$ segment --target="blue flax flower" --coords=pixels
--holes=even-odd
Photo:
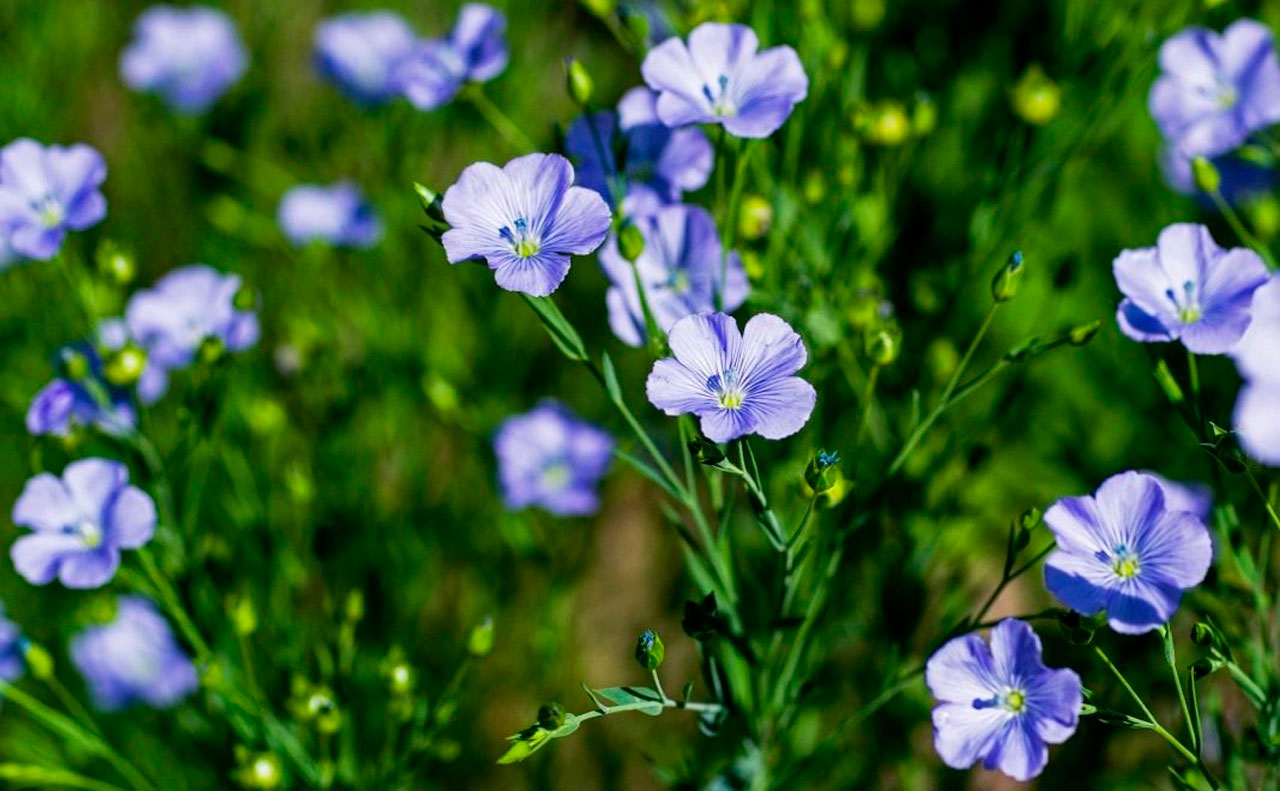
[[[24,646],[25,640],[18,625],[5,617],[3,605],[0,603],[0,681],[13,682],[20,678],[24,669]]]
[[[1250,456],[1269,466],[1280,467],[1280,275],[1272,275],[1268,282],[1254,293],[1253,321],[1232,354],[1245,383],[1238,396],[1233,419],[1241,445]]]
[[[108,624],[85,628],[72,638],[69,651],[71,659],[86,682],[96,707],[104,711],[117,711],[138,703],[157,708],[166,708],[181,701],[200,685],[196,668],[177,643],[168,624],[150,601],[140,596],[123,596],[118,599],[115,620]]]
[[[701,313],[682,318],[671,327],[667,338],[673,357],[657,360],[645,384],[649,401],[668,415],[691,414],[699,416],[703,433],[714,442],[725,442],[753,433],[769,439],[779,439],[797,433],[810,418],[817,394],[808,382],[793,375],[806,363],[807,355],[802,339],[783,319],[769,313],[752,316],[741,333],[734,318],[722,313]]]
[[[135,23],[133,40],[122,54],[120,62],[121,74],[126,84],[137,91],[156,93],[175,110],[188,113],[203,112],[225,93],[245,72],[248,62],[247,52],[232,20],[224,12],[206,7],[179,8],[167,5],[156,5],[144,12]]]
[[[558,403],[544,402],[529,412],[506,419],[496,433],[494,442],[504,503],[509,510],[537,506],[559,516],[588,515],[599,508],[597,485],[610,466],[613,441],[606,432],[579,419]]]
[[[625,179],[626,189],[622,207],[627,215],[641,215],[654,212],[663,205],[680,201],[684,192],[696,190],[705,185],[713,167],[714,154],[711,143],[701,129],[694,126],[671,130],[657,116],[657,94],[641,85],[629,91],[620,100],[616,113],[604,111],[576,119],[570,126],[565,143],[566,149],[576,164],[577,184],[597,191],[613,206],[619,175]],[[620,173],[615,151],[615,133],[620,134],[624,154]]]
[[[744,302],[749,292],[749,285],[739,257],[734,251],[722,261],[722,247],[711,214],[700,206],[677,204],[658,209],[656,213],[633,219],[645,241],[644,250],[635,262],[650,310],[659,329],[666,333],[677,320],[689,315],[713,310],[716,291],[722,289],[722,307],[731,312]],[[620,340],[632,346],[640,346],[644,343],[646,325],[631,264],[621,255],[616,237],[612,235],[601,250],[599,260],[612,285],[606,295],[610,325]],[[725,284],[721,284],[722,263],[726,266]]]
[[[1132,339],[1144,342],[1180,341],[1195,354],[1226,354],[1237,344],[1250,323],[1253,292],[1266,281],[1267,268],[1258,255],[1245,247],[1225,250],[1217,246],[1205,226],[1187,223],[1170,224],[1160,234],[1155,247],[1123,251],[1114,261],[1113,270],[1118,287],[1125,297],[1117,309],[1117,320],[1122,331]]]
[[[377,243],[382,235],[382,225],[371,207],[354,184],[345,181],[331,186],[313,185],[299,185],[289,190],[282,198],[277,213],[278,222],[286,237],[296,246],[304,246],[313,242],[321,242],[331,245],[366,249]]]
[[[207,339],[217,340],[228,351],[238,351],[252,347],[258,340],[260,329],[256,312],[236,308],[236,296],[242,285],[238,275],[225,275],[206,265],[193,265],[169,272],[151,288],[136,292],[129,301],[125,318],[129,336],[147,352],[147,366],[138,382],[139,399],[145,404],[155,403],[167,390],[170,371],[186,367],[193,362],[202,343]]]
[[[456,24],[448,36],[420,42],[397,69],[396,78],[400,90],[408,101],[421,111],[433,109],[450,102],[467,82],[487,82],[502,73],[508,63],[508,52],[505,37],[506,20],[501,12],[486,4],[468,3],[461,8]]]
[[[745,138],[767,138],[784,123],[797,103],[807,96],[808,80],[798,55],[790,46],[778,46],[760,52],[758,37],[748,26],[706,22],[691,31],[687,44],[676,36],[649,50],[642,64],[642,74],[648,86],[658,92],[657,114],[666,125],[676,127],[694,123],[720,123],[729,134]]]
[[[96,349],[87,343],[70,346],[68,351],[83,358],[87,364],[86,380],[56,377],[37,393],[27,411],[25,420],[27,431],[33,435],[68,436],[74,428],[91,425],[108,434],[119,436],[128,433],[136,426],[136,412],[128,390],[108,383],[101,377],[101,359]],[[90,384],[104,396],[108,403],[101,405],[89,389]]]
[[[587,255],[600,246],[608,232],[611,220],[610,210],[597,192],[573,185],[574,169],[567,159],[555,154],[529,154],[512,160],[500,168],[484,161],[468,166],[443,197],[443,212],[452,229],[443,234],[442,243],[451,264],[473,259],[485,259],[500,287],[534,296],[545,296],[555,291],[569,271],[571,255]]]
[[[150,541],[156,525],[156,511],[152,499],[139,488],[129,485],[128,469],[124,464],[100,458],[88,458],[68,464],[60,478],[50,473],[41,473],[28,480],[12,511],[12,522],[34,531],[19,538],[11,548],[11,557],[19,574],[32,584],[45,586],[56,577],[68,588],[97,588],[111,580],[120,564],[120,549],[137,549]]]
[[[1167,622],[1176,610],[1184,591],[1202,582],[1212,562],[1213,549],[1209,532],[1201,514],[1174,508],[1188,503],[1175,497],[1170,504],[1161,481],[1146,473],[1131,471],[1112,476],[1101,485],[1094,496],[1062,497],[1045,514],[1044,521],[1056,537],[1057,548],[1046,558],[1045,585],[1058,600],[1084,616],[1106,611],[1110,625],[1115,631],[1128,634],[1145,633]]]
[[[987,769],[997,769],[1018,781],[1026,781],[1039,775],[1048,761],[1048,744],[1064,743],[1076,731],[1083,693],[1080,677],[1070,669],[1050,669],[1043,664],[1041,641],[1029,625],[1017,619],[1004,619],[991,630],[990,645],[975,633],[952,639],[935,652],[926,665],[926,684],[938,703],[932,714],[935,747],[943,762],[955,769],[966,769],[981,761]]]
[[[317,27],[314,40],[316,64],[321,74],[333,82],[354,101],[368,105],[381,104],[399,94],[397,71],[415,48],[416,39],[412,30],[402,17],[387,10],[362,13],[347,13],[325,20]]]
[[[1153,85],[1149,97],[1149,108],[1163,136],[1180,155],[1214,157],[1237,148],[1255,131],[1280,121],[1280,70],[1270,30],[1258,21],[1243,19],[1232,24],[1221,34],[1199,27],[1187,28],[1164,42],[1158,55],[1162,74]]]
[[[56,145],[46,146],[28,138],[20,138],[0,149],[0,235],[6,238],[6,247],[14,254],[31,259],[48,260],[57,254],[68,230],[82,230],[100,222],[106,215],[106,201],[99,188],[106,176],[106,164],[98,151],[88,145],[80,144],[64,147]]]

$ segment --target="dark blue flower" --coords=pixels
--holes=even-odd
[[[82,230],[100,222],[106,215],[106,201],[99,188],[106,176],[106,165],[101,155],[92,147],[82,144],[65,147],[56,145],[46,146],[28,138],[21,138],[0,149],[0,236],[5,237],[8,253],[45,261],[57,254],[68,230]]]
[[[122,596],[117,601],[117,615],[112,623],[83,629],[70,642],[71,659],[87,683],[95,705],[102,711],[115,711],[140,703],[157,708],[166,708],[179,702],[199,687],[199,680],[195,666],[177,643],[169,626],[150,601],[138,596]]]
[[[504,503],[510,510],[537,506],[559,516],[587,515],[599,508],[598,483],[610,466],[613,442],[606,432],[579,419],[558,403],[545,402],[529,412],[508,418],[498,430],[494,442]]]
[[[349,182],[342,182],[331,186],[299,185],[289,190],[281,200],[277,214],[278,223],[287,238],[296,246],[303,246],[315,242],[358,248],[369,248],[381,239],[383,229],[380,221],[357,187]]]
[[[232,20],[223,11],[201,6],[182,8],[159,4],[144,12],[135,23],[133,40],[121,56],[120,67],[124,81],[134,90],[159,94],[173,109],[185,112],[203,112],[246,72],[248,55]]]
[[[1055,536],[1058,546],[1045,561],[1045,586],[1061,603],[1086,616],[1106,611],[1112,629],[1131,634],[1147,632],[1169,621],[1178,606],[1184,590],[1201,583],[1211,566],[1213,550],[1209,532],[1201,514],[1173,508],[1180,502],[1168,503],[1162,482],[1149,474],[1130,471],[1106,479],[1093,496],[1060,498],[1045,514],[1044,521]]]
[[[315,54],[318,70],[355,101],[370,105],[384,102],[399,94],[397,71],[415,48],[416,38],[411,28],[399,15],[386,11],[347,13],[323,21],[317,28],[315,35]]]
[[[1083,695],[1080,677],[1070,669],[1050,669],[1043,664],[1041,641],[1028,624],[1016,619],[1005,619],[992,628],[990,645],[975,633],[954,638],[932,655],[926,666],[926,684],[938,703],[932,714],[935,747],[943,762],[955,769],[966,769],[981,761],[987,769],[997,769],[1016,780],[1026,781],[1039,775],[1048,761],[1048,744],[1064,743],[1076,731]]]

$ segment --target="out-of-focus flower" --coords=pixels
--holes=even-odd
[[[674,36],[650,50],[642,64],[642,73],[648,86],[658,92],[657,114],[666,125],[676,127],[697,123],[719,123],[732,135],[747,138],[767,138],[786,121],[796,104],[807,96],[808,78],[794,49],[784,45],[758,52],[759,41],[753,30],[746,26],[706,22],[694,29],[686,42]]]
[[[106,215],[106,201],[99,189],[106,176],[106,164],[97,150],[83,143],[65,147],[54,145],[46,146],[27,138],[20,138],[0,149],[0,237],[4,237],[7,253],[40,260],[48,260],[57,254],[68,230],[82,230],[100,222]]]
[[[1112,264],[1118,287],[1125,296],[1116,313],[1121,330],[1132,339],[1144,342],[1180,341],[1195,354],[1224,354],[1236,345],[1249,325],[1254,291],[1266,281],[1267,269],[1259,256],[1247,247],[1224,250],[1216,245],[1205,226],[1179,222],[1162,230],[1155,247],[1123,251]]]
[[[12,511],[12,522],[34,531],[19,538],[10,549],[16,571],[35,586],[47,584],[57,577],[67,588],[97,588],[111,580],[120,564],[120,549],[138,549],[150,540],[156,524],[155,505],[146,493],[128,483],[128,469],[123,463],[91,457],[68,464],[60,478],[50,473],[41,473],[28,480]]]
[[[238,351],[252,347],[258,341],[260,329],[256,312],[236,308],[236,296],[242,287],[239,275],[221,273],[211,267],[197,264],[172,271],[159,280],[152,288],[136,292],[129,301],[125,318],[129,336],[147,352],[149,362],[138,383],[139,398],[145,404],[155,403],[167,390],[170,371],[191,365],[204,339],[218,340],[227,351]]]
[[[1130,635],[1147,632],[1167,622],[1176,610],[1184,591],[1202,582],[1212,562],[1212,542],[1203,518],[1197,513],[1175,509],[1166,502],[1165,487],[1150,474],[1130,471],[1107,478],[1093,496],[1066,497],[1057,501],[1044,515],[1044,522],[1054,534],[1058,546],[1045,562],[1045,585],[1057,599],[1084,616],[1106,611],[1112,629]],[[1175,497],[1173,505],[1189,504]]]
[[[1183,156],[1214,157],[1237,148],[1252,132],[1280,121],[1280,70],[1270,30],[1260,22],[1241,18],[1220,34],[1201,27],[1189,27],[1163,43],[1159,53],[1159,62],[1162,73],[1153,85],[1149,97],[1149,108],[1163,136]]]
[[[156,5],[144,12],[135,23],[133,40],[122,54],[120,64],[123,80],[134,90],[159,94],[174,110],[197,113],[204,111],[226,92],[245,72],[248,62],[247,52],[232,20],[223,11],[201,6],[179,8],[167,5]]]
[[[565,143],[566,150],[576,163],[576,183],[599,192],[612,207],[614,203],[613,191],[620,175],[625,181],[624,211],[630,215],[651,213],[663,205],[680,201],[684,192],[696,190],[705,185],[713,166],[714,155],[712,145],[700,128],[694,127],[671,129],[661,122],[656,111],[657,94],[641,85],[629,91],[619,101],[617,112],[597,112],[590,118],[580,117],[570,125]],[[620,132],[625,151],[621,172],[615,156],[615,129]]]
[[[796,434],[810,418],[816,399],[816,391],[808,382],[794,375],[806,363],[807,355],[802,339],[783,319],[771,314],[758,314],[750,319],[741,333],[734,318],[722,313],[704,313],[684,317],[671,327],[667,340],[674,356],[656,361],[645,385],[650,402],[669,415],[694,414],[700,418],[703,433],[714,442],[724,442],[753,433],[773,440]]]
[[[1011,103],[1016,114],[1028,123],[1039,126],[1046,124],[1058,115],[1061,108],[1062,90],[1043,70],[1038,64],[1033,64],[1022,75],[1014,86],[1011,95]]]
[[[1254,293],[1253,318],[1241,341],[1231,352],[1245,383],[1238,397],[1234,414],[1234,421],[1242,447],[1249,455],[1267,465],[1280,467],[1280,275],[1272,275],[1266,283]]]
[[[399,94],[398,70],[414,49],[416,41],[413,31],[400,15],[387,11],[347,13],[324,20],[316,29],[314,41],[316,64],[321,74],[333,82],[354,101],[369,105],[385,102]]]
[[[1273,170],[1242,158],[1227,154],[1209,160],[1218,176],[1218,191],[1229,205],[1238,206],[1269,194],[1276,183],[1276,176]],[[1216,205],[1197,181],[1193,173],[1192,158],[1180,155],[1174,147],[1166,147],[1160,154],[1160,166],[1167,182],[1174,190],[1186,195],[1199,195],[1201,207],[1216,211]]]
[[[544,402],[529,412],[506,419],[495,434],[494,448],[498,463],[503,500],[507,508],[515,510],[535,505],[559,516],[588,515],[599,508],[598,483],[610,466],[613,442],[606,432],[579,419],[557,402]]]
[[[382,225],[371,207],[354,183],[342,182],[331,186],[299,185],[289,190],[282,198],[277,212],[278,222],[286,237],[296,246],[303,246],[316,241],[336,246],[367,248],[377,243],[382,235]]]
[[[410,103],[422,110],[434,109],[451,101],[467,82],[487,82],[500,74],[507,65],[509,55],[505,38],[506,18],[499,10],[485,4],[469,3],[462,7],[456,24],[448,36],[420,42],[396,70],[395,79],[401,92]]]
[[[717,290],[722,289],[722,307],[731,312],[744,302],[749,292],[749,286],[739,257],[735,251],[722,260],[722,247],[712,217],[706,209],[692,205],[678,204],[661,208],[654,214],[632,220],[645,240],[643,250],[635,262],[651,313],[658,328],[666,333],[677,320],[689,315],[713,310]],[[601,250],[598,260],[612,284],[606,295],[610,326],[619,339],[631,346],[640,346],[645,342],[646,324],[632,266],[620,252],[617,238],[611,236]],[[723,286],[721,282],[722,263],[726,275]]]
[[[990,645],[975,633],[954,638],[932,655],[926,666],[926,683],[938,704],[932,712],[935,748],[946,765],[965,770],[981,760],[987,769],[997,769],[1018,781],[1026,781],[1039,775],[1048,761],[1048,744],[1064,743],[1076,731],[1083,693],[1080,677],[1070,669],[1050,669],[1043,664],[1041,641],[1029,625],[1017,619],[1003,619],[991,631]]]
[[[122,596],[117,601],[117,613],[114,621],[108,624],[86,628],[73,637],[70,644],[71,659],[87,683],[95,705],[102,711],[115,711],[140,703],[157,708],[165,708],[176,704],[196,689],[199,684],[196,668],[177,643],[168,624],[149,600],[138,596]]]
[[[2,604],[0,604],[0,679],[9,682],[15,681],[22,676],[24,669],[24,639],[21,631],[17,624],[5,617],[5,612]]]
[[[442,243],[451,264],[472,259],[485,259],[500,288],[543,297],[555,291],[568,272],[571,255],[587,255],[600,246],[608,232],[612,216],[602,197],[593,190],[573,185],[574,169],[567,159],[556,154],[529,154],[512,160],[501,168],[485,161],[468,166],[444,195],[442,209],[451,229],[443,234]]]
[[[55,378],[37,393],[27,411],[25,420],[27,431],[33,435],[68,436],[76,426],[94,426],[105,433],[116,435],[127,433],[136,426],[136,413],[127,389],[110,385],[102,377],[102,364],[98,353],[87,344],[70,347],[69,352],[82,357],[86,370],[85,377],[93,377],[90,383],[66,377]],[[89,390],[90,386],[97,387],[110,403],[104,405],[99,403]]]
[[[1162,489],[1166,509],[1172,511],[1185,511],[1193,514],[1207,523],[1211,516],[1213,501],[1213,492],[1210,486],[1200,483],[1177,482],[1150,471],[1140,471],[1145,475],[1155,479]]]

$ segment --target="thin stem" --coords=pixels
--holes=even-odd
[[[170,581],[158,568],[148,548],[144,547],[136,550],[143,569],[162,603],[176,622],[184,637],[196,651],[198,664],[202,664],[208,660],[211,655],[211,651],[186,611]]]
[[[1192,403],[1196,424],[1197,436],[1202,431],[1203,423],[1200,390],[1200,380],[1196,355],[1188,349],[1187,353],[1189,382],[1192,393]]]
[[[46,685],[58,699],[71,715],[75,719],[86,728],[101,738],[104,735],[88,711],[55,676],[51,675],[43,679]]]
[[[1200,749],[1197,739],[1196,730],[1183,686],[1179,677],[1176,660],[1176,651],[1173,632],[1169,625],[1165,624],[1159,630],[1165,650],[1165,657],[1171,673],[1174,685],[1177,689],[1179,700],[1186,725],[1191,738],[1193,752],[1199,755]]]
[[[873,364],[869,372],[863,398],[861,417],[855,439],[855,445],[860,445],[864,436],[869,423],[874,394],[881,365]]]
[[[1268,248],[1264,245],[1248,230],[1234,209],[1225,199],[1220,190],[1216,189],[1208,193],[1219,211],[1240,240],[1253,249],[1264,259],[1269,269],[1274,270],[1278,267],[1277,262]]]
[[[723,291],[727,280],[728,260],[736,241],[736,236],[738,225],[738,213],[745,182],[746,167],[754,150],[753,141],[749,141],[738,147],[734,173],[726,216],[722,218],[721,232],[723,241],[721,251],[720,276],[715,295],[716,309],[723,309]]]
[[[1257,479],[1252,466],[1246,466],[1245,472],[1247,477],[1255,491],[1262,500],[1272,523],[1278,529],[1280,529],[1280,515],[1263,489]]]
[[[673,700],[668,697],[664,690],[658,673],[656,669],[650,670],[655,689],[665,705]]]
[[[511,147],[523,154],[536,151],[537,147],[529,137],[495,104],[485,95],[481,86],[477,83],[472,83],[465,88],[462,94]]]

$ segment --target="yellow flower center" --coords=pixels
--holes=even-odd
[[[1016,713],[1022,711],[1026,705],[1026,698],[1024,692],[1015,689],[1008,692],[1005,697],[1005,706],[1011,711]]]

